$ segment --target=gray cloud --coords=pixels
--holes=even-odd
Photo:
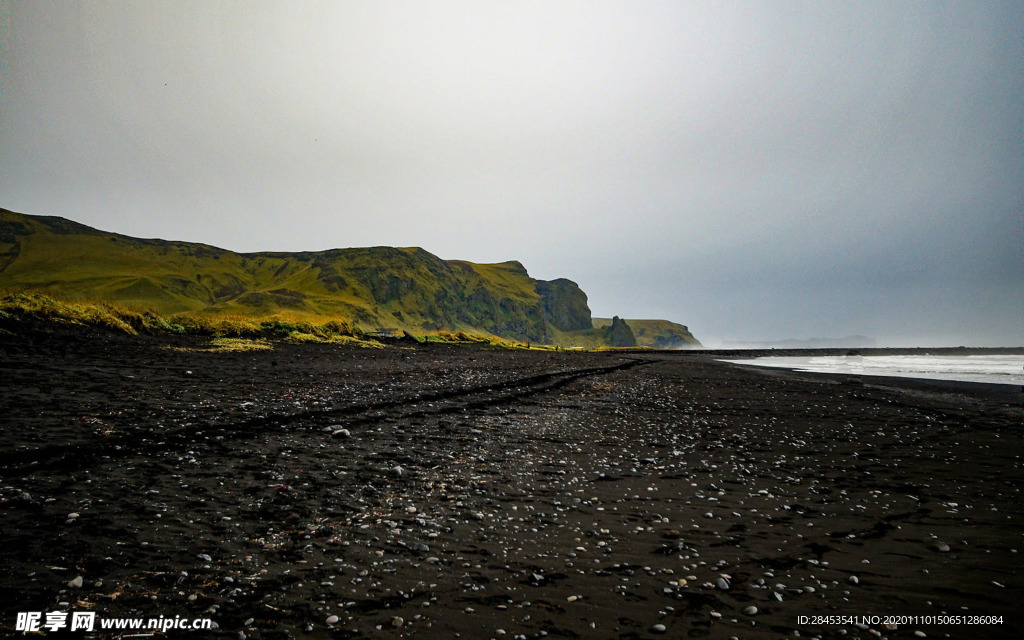
[[[62,215],[120,233],[201,241],[242,251],[320,249],[339,246],[418,245],[447,258],[493,261],[520,258],[537,278],[568,277],[581,282],[597,314],[666,317],[685,323],[707,341],[869,333],[883,341],[1024,344],[1021,247],[1023,81],[1020,67],[1024,11],[1018,3],[594,3],[353,2],[223,3],[140,3],[0,3],[4,40],[0,41],[0,205],[29,213]]]

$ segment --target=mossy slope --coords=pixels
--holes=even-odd
[[[58,217],[24,215],[0,209],[0,289],[40,291],[70,299],[96,300],[151,309],[164,314],[191,313],[261,317],[283,312],[297,318],[345,317],[366,330],[387,329],[421,332],[443,330],[479,332],[541,343],[552,343],[551,322],[590,325],[586,297],[572,281],[560,280],[549,288],[530,277],[523,265],[515,261],[493,264],[445,261],[420,248],[375,247],[289,253],[237,253],[202,244],[137,238],[101,231]]]
[[[342,317],[365,331],[385,330],[414,332],[459,331],[543,344],[593,346],[607,345],[607,322],[592,318],[585,293],[572,280],[535,281],[519,261],[485,264],[440,258],[420,248],[369,247],[309,252],[238,253],[203,244],[138,238],[102,231],[59,217],[26,215],[0,209],[0,290],[41,292],[70,300],[97,301],[169,314],[263,318],[284,314],[290,319],[317,322]],[[698,343],[684,326],[661,320],[627,320],[640,346],[667,347]]]

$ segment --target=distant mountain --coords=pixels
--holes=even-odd
[[[26,215],[0,209],[0,289],[38,291],[67,298],[100,301],[149,308],[165,314],[187,313],[262,316],[283,313],[299,317],[343,316],[365,330],[389,329],[422,332],[441,330],[484,332],[503,337],[545,344],[573,344],[575,332],[589,336],[593,332],[586,294],[571,280],[538,281],[530,277],[523,265],[516,261],[488,264],[442,259],[420,248],[373,247],[290,253],[276,252],[237,253],[204,244],[139,238],[105,232],[59,217]]]
[[[776,341],[739,341],[723,343],[722,347],[741,348],[871,348],[876,346],[875,340],[869,337],[861,335],[854,335],[841,338],[788,339]]]

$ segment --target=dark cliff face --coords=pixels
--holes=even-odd
[[[468,293],[459,293],[460,297],[452,299],[453,303],[446,305],[438,305],[438,309],[451,316],[453,320],[479,327],[495,335],[533,342],[543,343],[548,340],[547,329],[539,309],[520,300],[502,296],[484,287],[479,287]]]
[[[575,282],[563,278],[550,281],[537,281],[536,290],[541,299],[541,305],[546,321],[560,331],[567,331],[586,330],[592,328],[591,312],[588,306],[586,295]]]
[[[606,340],[609,345],[617,347],[631,347],[636,346],[636,339],[631,329],[626,322],[617,316],[613,317],[611,326],[607,330],[607,336]]]

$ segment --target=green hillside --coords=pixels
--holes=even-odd
[[[537,281],[516,261],[488,264],[443,260],[420,248],[372,247],[289,253],[272,252],[237,253],[202,244],[130,237],[98,230],[60,217],[23,215],[0,208],[0,290],[39,292],[71,300],[98,301],[154,310],[159,313],[216,316],[264,317],[281,314],[300,319],[345,318],[365,331],[388,330],[421,333],[443,330],[482,333],[543,344],[573,344],[593,332],[586,295],[570,280]]]
[[[626,324],[632,329],[638,346],[662,349],[675,349],[702,346],[700,342],[692,335],[686,326],[665,320],[639,319],[625,319]],[[606,318],[593,318],[593,324],[595,328],[611,327],[612,319]]]

